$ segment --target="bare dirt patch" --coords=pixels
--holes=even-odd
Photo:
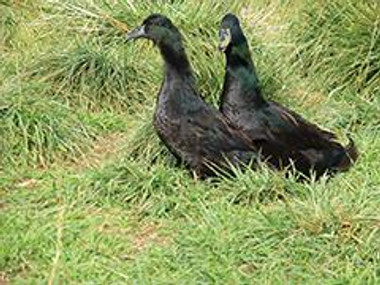
[[[1,272],[0,273],[0,285],[5,285],[10,284],[8,279],[7,278],[5,273]]]
[[[168,237],[162,235],[159,231],[162,227],[162,224],[158,223],[150,223],[145,225],[138,231],[133,240],[133,245],[136,250],[141,251],[147,248],[149,245],[154,244],[162,246],[167,246],[171,243]]]
[[[112,133],[101,137],[95,141],[92,149],[84,154],[77,160],[75,161],[74,165],[70,165],[76,170],[81,171],[88,168],[94,168],[99,167],[102,163],[106,161],[118,153],[126,142],[126,138],[124,133]]]

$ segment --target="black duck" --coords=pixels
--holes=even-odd
[[[127,35],[127,40],[142,38],[151,39],[159,49],[165,63],[165,77],[158,95],[153,121],[156,132],[164,144],[179,160],[183,162],[198,176],[202,178],[215,174],[221,169],[228,170],[231,165],[248,164],[252,158],[256,157],[256,149],[241,133],[234,129],[218,110],[206,104],[198,94],[193,73],[183,46],[180,32],[167,17],[157,14],[153,14],[143,21],[142,25],[136,28]]]
[[[226,57],[226,64],[224,84],[221,98],[220,111],[239,129],[249,137],[259,141],[263,156],[277,168],[283,168],[292,165],[306,177],[310,177],[312,169],[317,178],[327,172],[332,173],[347,170],[357,158],[358,154],[356,147],[351,139],[349,144],[345,147],[338,143],[335,135],[328,131],[323,130],[314,124],[308,122],[299,115],[275,102],[265,100],[261,93],[259,82],[246,40],[237,17],[232,14],[227,14],[222,20],[219,32],[220,50],[224,52]]]

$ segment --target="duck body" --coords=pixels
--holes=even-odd
[[[228,45],[224,50],[226,57],[225,79],[221,98],[220,111],[241,131],[248,137],[255,141],[257,146],[262,150],[263,157],[278,169],[293,166],[307,178],[314,173],[317,178],[327,172],[331,173],[349,168],[358,155],[356,147],[351,139],[349,145],[345,147],[337,142],[337,137],[331,132],[321,129],[315,124],[308,122],[301,116],[276,102],[265,100],[261,93],[259,82],[249,50],[248,45],[237,18],[229,13],[222,21],[221,29],[227,29],[230,34],[230,40]]]

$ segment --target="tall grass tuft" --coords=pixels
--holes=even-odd
[[[92,139],[93,133],[91,129],[86,126],[78,119],[78,115],[71,109],[67,106],[49,97],[49,85],[31,82],[27,84],[13,87],[0,97],[0,146],[3,154],[0,163],[4,164],[19,165],[45,165],[53,161],[58,157],[72,158],[87,149]]]
[[[306,1],[298,17],[290,29],[293,35],[297,49],[296,53],[298,60],[305,72],[314,77],[322,77],[324,83],[329,91],[344,87],[348,87],[369,97],[373,97],[380,92],[380,9],[378,1],[365,1],[365,2],[337,0],[338,1]]]
[[[122,52],[117,53],[105,47],[100,46],[83,44],[66,50],[52,50],[48,51],[44,54],[38,54],[35,59],[34,63],[30,68],[30,77],[52,83],[57,92],[64,96],[83,101],[88,104],[108,108],[115,106],[121,108],[129,106],[136,101],[142,100],[142,96],[137,96],[131,83],[138,84],[139,80],[135,65],[132,64],[131,60],[124,56]]]

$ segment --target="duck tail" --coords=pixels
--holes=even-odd
[[[337,166],[336,165],[337,170],[341,171],[345,171],[349,169],[355,162],[358,158],[359,154],[358,150],[352,138],[348,135],[349,142],[344,148],[344,153],[341,158]]]

